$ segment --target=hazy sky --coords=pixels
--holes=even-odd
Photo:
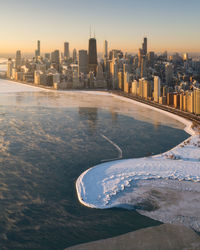
[[[1,32],[0,45],[0,53],[15,52],[18,48],[25,52],[34,52],[37,39],[41,40],[41,48],[43,53],[57,49],[63,50],[63,45],[64,41],[69,41],[71,51],[73,48],[82,49],[87,49],[88,45],[89,31],[90,24],[95,31],[98,44],[99,53],[103,47],[103,42],[106,38],[109,43],[109,48],[122,49],[125,51],[134,52],[140,47],[143,36],[148,36],[149,50],[161,51],[200,52],[200,34],[199,30],[200,20],[200,0],[7,0],[0,0],[0,28]]]

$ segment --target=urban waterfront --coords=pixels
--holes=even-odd
[[[0,93],[0,131],[1,145],[0,154],[1,166],[0,175],[1,183],[0,190],[1,200],[0,245],[7,249],[62,249],[68,246],[99,239],[106,238],[149,226],[158,225],[159,223],[139,214],[132,210],[113,209],[103,210],[86,208],[78,202],[75,187],[75,181],[82,172],[95,165],[109,159],[114,159],[118,157],[118,153],[115,147],[105,139],[102,135],[107,137],[121,148],[123,159],[147,156],[164,152],[190,136],[183,131],[184,125],[158,112],[136,105],[131,104],[105,93],[85,92],[56,92],[37,89],[33,92],[25,86],[16,83],[16,89],[9,92]],[[15,85],[6,81],[0,85],[7,84],[7,90]],[[21,86],[20,92],[16,91]]]
[[[133,0],[113,1],[78,0],[74,1],[58,0],[41,1],[37,0],[11,0],[1,2],[0,84],[0,250],[44,250],[103,250],[109,250],[200,249],[200,82],[199,19],[200,1],[194,0],[160,1],[156,0],[144,1]]]

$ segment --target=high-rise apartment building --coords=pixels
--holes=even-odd
[[[148,71],[147,62],[146,56],[144,56],[142,57],[141,66],[141,78],[146,77],[147,77],[148,74],[147,69]]]
[[[143,98],[144,96],[144,86],[143,82],[144,78],[140,78],[142,79],[139,79],[139,96]]]
[[[13,62],[11,58],[8,59],[7,72],[7,76],[8,78],[12,78],[12,74],[13,68],[14,67]]]
[[[104,59],[108,59],[108,44],[107,40],[105,40],[104,45],[104,57],[103,55]]]
[[[21,56],[21,52],[19,49],[16,53],[16,57],[15,64],[16,69],[19,70],[21,66],[22,60]]]
[[[78,63],[77,62],[77,51],[74,47],[73,54],[73,55],[72,59],[74,64]]]
[[[196,115],[200,115],[200,89],[196,89],[198,88],[194,89],[194,112]]]
[[[155,102],[159,102],[160,93],[161,83],[160,78],[157,76],[155,76],[154,79],[154,100]]]
[[[151,84],[148,80],[144,79],[146,80],[143,80],[143,98],[147,99],[151,97],[152,95],[152,91]]]
[[[70,43],[66,42],[64,44],[64,58],[65,60],[69,59],[70,55],[69,48],[69,44]]]
[[[38,56],[41,56],[41,52],[40,41],[38,39],[37,44]]]
[[[124,75],[124,92],[129,93],[130,88],[129,84],[130,80],[130,74],[127,72],[125,72]]]
[[[165,66],[165,81],[168,86],[172,86],[173,84],[173,65],[171,63],[167,63]]]
[[[141,66],[143,54],[143,52],[141,48],[138,50],[138,65],[139,69]]]
[[[118,89],[118,71],[119,73],[118,63],[116,59],[113,59],[110,63],[110,74],[112,81],[113,89]]]
[[[137,95],[138,94],[139,84],[137,80],[135,80],[132,82],[131,91],[133,95]]]
[[[148,63],[150,67],[154,68],[155,60],[155,53],[152,51],[151,50],[148,54]]]
[[[123,90],[124,88],[124,73],[125,72],[122,71],[118,72],[118,83],[119,89]]]
[[[88,57],[88,63],[89,71],[93,71],[95,74],[96,76],[97,64],[98,66],[97,59],[97,48],[96,39],[94,38],[90,38],[89,41],[89,48],[88,52],[89,50]]]
[[[194,92],[193,91],[189,91],[187,94],[187,112],[194,113]]]
[[[41,50],[40,46],[40,42],[38,39],[37,44],[37,49],[35,51],[35,58],[36,58],[40,57],[41,53],[41,51],[39,50]]]
[[[56,50],[52,52],[51,55],[51,62],[54,68],[58,71],[60,71],[60,54],[59,50]]]
[[[78,71],[79,77],[81,73],[82,73],[86,75],[88,72],[88,57],[87,50],[79,50],[78,59]]]

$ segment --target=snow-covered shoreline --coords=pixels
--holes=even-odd
[[[137,209],[140,213],[155,219],[165,222],[177,222],[181,221],[185,225],[189,226],[200,232],[200,217],[199,213],[200,205],[200,138],[192,128],[192,122],[178,116],[139,102],[130,99],[105,92],[77,90],[69,92],[86,93],[92,95],[108,96],[139,106],[164,114],[180,122],[185,125],[184,129],[191,137],[167,152],[156,156],[137,159],[121,160],[106,162],[89,169],[80,176],[76,182],[76,188],[79,201],[86,206],[94,208],[106,208],[120,206],[131,206]],[[52,91],[56,93],[65,93],[65,91],[50,90],[38,87],[10,81],[2,80],[0,94],[9,94],[23,92],[29,92]],[[118,145],[111,141],[105,134],[101,136],[115,146],[119,153],[118,158],[121,158],[122,153]],[[144,209],[147,203],[149,207],[160,207],[154,211],[148,211]],[[176,205],[174,202],[174,197],[176,197]],[[167,196],[167,199],[162,198]]]
[[[166,219],[164,215],[165,211],[160,200],[156,199],[157,205],[161,208],[151,212],[147,212],[141,207],[138,211],[154,219],[158,219],[164,222],[177,223],[181,222],[187,226],[189,226],[200,232],[200,216],[198,212],[200,208],[200,140],[199,134],[192,128],[192,122],[176,115],[126,98],[111,94],[116,98],[148,108],[152,109],[165,114],[174,119],[179,121],[185,125],[185,131],[192,136],[175,147],[164,153],[151,157],[147,157],[136,159],[114,161],[100,164],[89,169],[80,175],[76,182],[76,190],[79,201],[85,206],[92,208],[99,208],[103,209],[121,206],[125,207],[130,205],[134,207],[138,206],[138,202],[145,199],[144,197],[148,190],[143,187],[148,186],[149,189],[157,189],[156,192],[160,192],[164,195],[163,190],[170,186],[169,181],[173,182],[173,192],[181,194],[185,192],[189,192],[188,196],[180,196],[180,202],[173,206],[180,209],[173,209]],[[186,204],[188,199],[194,196],[194,204],[195,208],[190,204],[184,208],[183,214],[176,215],[181,208],[181,202]],[[188,216],[188,210],[194,210],[194,216]],[[155,181],[157,186],[153,184],[149,185],[151,181]],[[194,182],[197,189],[193,189]],[[149,197],[146,199],[149,201]],[[199,200],[197,201],[198,196]]]
[[[191,135],[195,135],[195,131],[192,128],[192,122],[186,119],[175,114],[173,114],[169,112],[163,110],[140,102],[138,102],[134,100],[123,97],[113,94],[111,95],[114,96],[114,97],[127,102],[133,103],[133,104],[141,106],[164,114],[184,124],[185,126],[184,130],[189,134]]]
[[[0,94],[18,93],[29,92],[50,91],[46,89],[36,86],[34,86],[18,82],[10,81],[11,80],[0,79]]]

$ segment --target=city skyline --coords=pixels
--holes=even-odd
[[[137,53],[141,38],[145,36],[149,38],[149,49],[158,52],[162,52],[166,50],[170,52],[200,52],[200,34],[197,32],[199,20],[198,10],[200,9],[200,3],[195,0],[189,2],[184,0],[168,1],[167,3],[156,0],[149,1],[145,0],[141,1],[132,0],[134,1],[127,0],[122,2],[118,1],[112,1],[107,2],[104,0],[100,2],[88,0],[82,1],[78,0],[74,1],[54,0],[49,0],[48,4],[37,0],[33,1],[28,1],[20,0],[17,2],[13,0],[1,3],[1,13],[0,18],[1,22],[1,31],[0,54],[12,54],[19,49],[24,53],[33,53],[35,46],[35,41],[38,40],[42,41],[41,53],[50,52],[56,49],[63,50],[63,43],[67,41],[70,45],[70,54],[75,47],[77,50],[84,49],[88,47],[87,41],[90,36],[90,27],[91,25],[92,35],[96,32],[97,45],[99,54],[103,52],[104,40],[109,41],[109,48],[116,49],[121,49],[126,52]]]

